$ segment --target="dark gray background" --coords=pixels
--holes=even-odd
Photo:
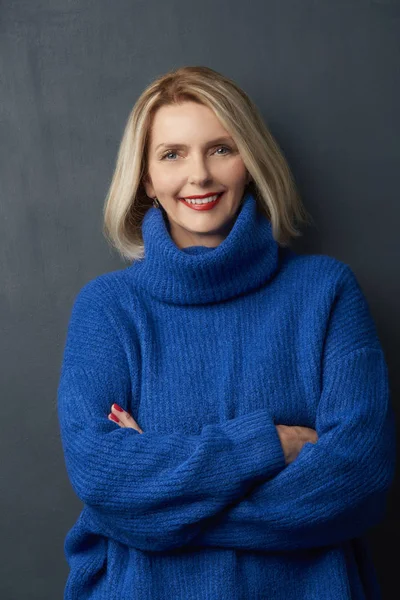
[[[58,430],[56,395],[62,351],[72,302],[80,287],[98,274],[125,266],[101,235],[102,210],[126,119],[139,94],[153,79],[171,68],[188,64],[209,66],[233,78],[255,101],[289,160],[306,207],[317,222],[294,247],[300,252],[326,253],[346,262],[354,269],[369,301],[389,364],[394,409],[399,411],[400,255],[399,233],[400,109],[400,1],[329,0],[183,1],[66,0],[0,1],[1,144],[0,209],[1,396],[2,400],[1,449],[2,461],[0,575],[0,597],[5,600],[61,600],[68,569],[63,554],[64,537],[82,508],[67,479]],[[400,537],[394,482],[386,520],[368,533],[385,599],[396,598],[398,562],[388,545]]]

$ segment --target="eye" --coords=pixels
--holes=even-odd
[[[171,155],[177,155],[177,152],[176,152],[172,150],[168,150],[162,154],[160,158],[162,159],[160,160],[165,160],[170,161],[168,157]],[[232,151],[231,150],[229,147],[225,146],[220,146],[216,149],[215,153],[219,150],[223,150],[228,151],[221,154],[220,155],[224,156],[227,152],[228,154]],[[170,159],[173,160],[175,159]]]
[[[229,154],[230,150],[231,149],[225,146],[221,146],[217,148],[216,153],[217,151],[218,150],[222,150],[220,149],[227,150]]]
[[[176,152],[172,151],[168,151],[166,152],[161,156],[161,160],[166,159],[168,155],[175,154],[176,156]]]

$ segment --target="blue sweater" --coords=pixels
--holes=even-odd
[[[258,211],[255,198],[248,192],[230,234],[216,249],[197,246],[179,249],[170,237],[168,224],[159,208],[149,208],[142,225],[146,258],[91,280],[80,289],[73,304],[67,333],[58,391],[58,414],[66,468],[73,488],[84,508],[66,537],[64,548],[70,570],[63,599],[146,600],[324,600],[377,599],[382,596],[364,532],[382,521],[395,467],[395,429],[385,356],[365,297],[350,266],[328,255],[300,255],[274,241],[270,221]],[[310,426],[318,432],[318,442],[305,444],[295,461],[287,465],[275,424]],[[107,418],[114,401],[129,411],[145,433],[118,426]]]

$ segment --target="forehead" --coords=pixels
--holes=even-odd
[[[185,143],[185,138],[194,136],[197,139],[206,138],[210,135],[229,136],[229,134],[220,122],[213,110],[206,106],[189,101],[180,104],[176,104],[160,107],[156,112],[153,118],[151,134],[152,142],[156,144],[166,141],[180,142]]]

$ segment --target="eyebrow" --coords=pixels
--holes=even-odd
[[[220,137],[213,140],[207,143],[206,146],[210,146],[222,143],[233,143],[233,139],[230,137],[223,136],[225,137]],[[155,152],[158,148],[162,147],[175,148],[185,148],[188,146],[187,145],[179,143],[161,143],[155,148]]]

